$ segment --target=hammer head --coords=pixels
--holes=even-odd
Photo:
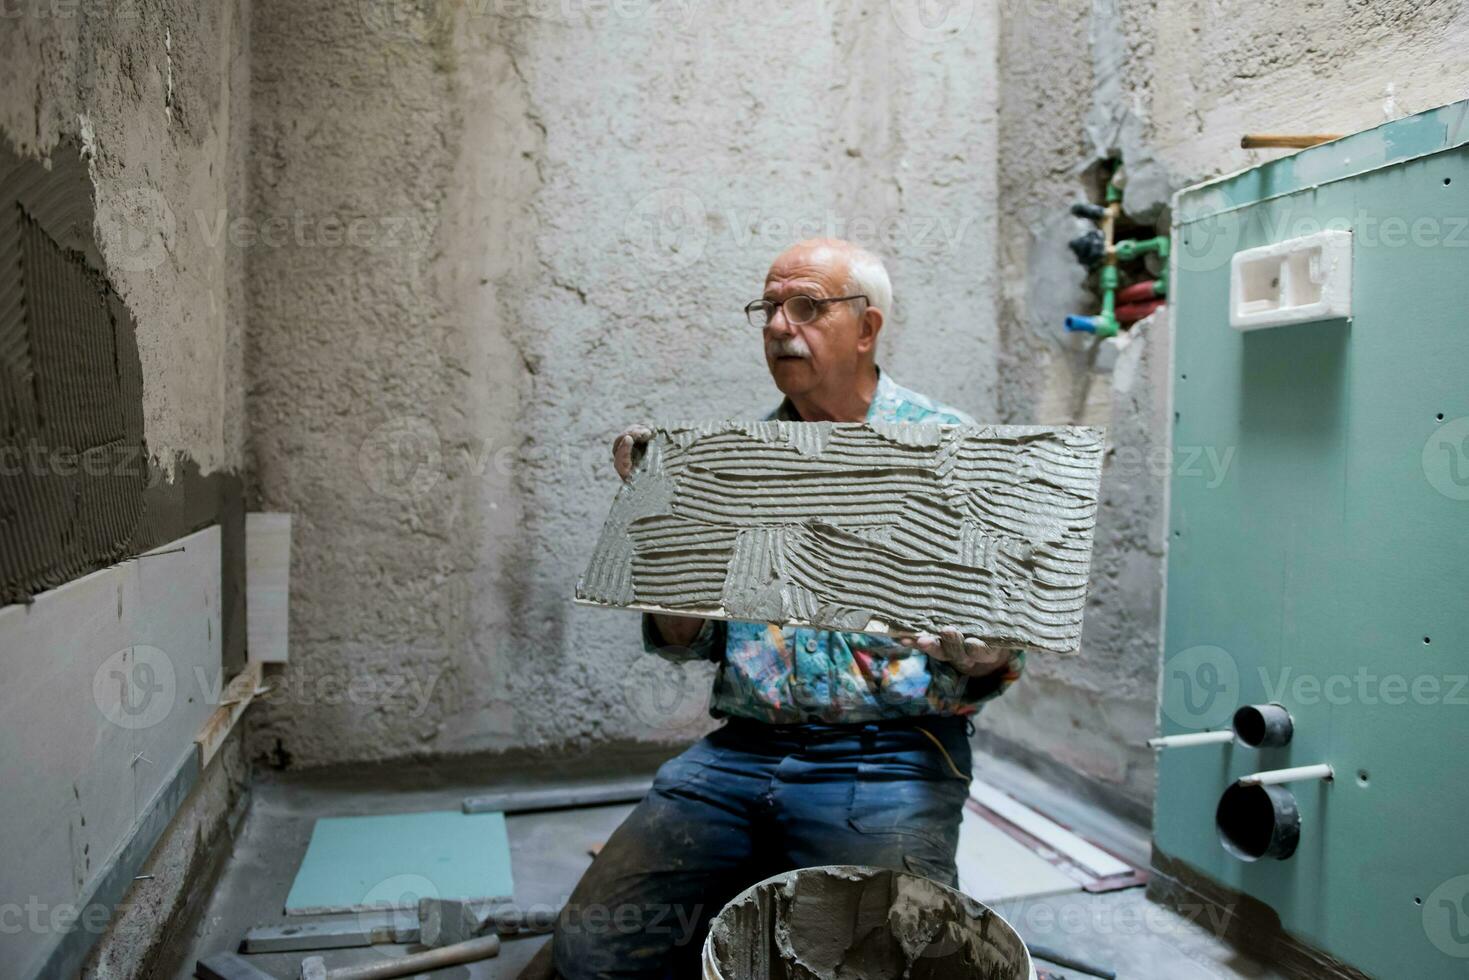
[[[456,944],[480,935],[488,929],[491,924],[486,910],[468,900],[423,897],[419,902],[420,943],[433,948]]]

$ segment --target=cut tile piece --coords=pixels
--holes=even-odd
[[[887,634],[905,634],[953,626],[992,645],[1071,654],[1078,649],[1096,511],[1103,443],[1101,430],[1090,428],[762,421],[710,423],[659,428],[631,479],[621,487],[577,592],[578,601],[636,609]]]
[[[956,858],[961,892],[987,904],[1005,900],[1080,892],[1084,885],[1056,867],[974,811],[965,807]]]
[[[247,608],[247,637],[250,659],[264,663],[283,663],[288,661],[289,587],[291,530],[291,515],[287,513],[253,513],[246,513],[246,587],[249,600]]]
[[[416,813],[318,819],[285,905],[291,915],[313,911],[416,907],[421,897],[510,900],[514,892],[505,819],[502,813],[465,814],[454,810]]]
[[[971,783],[970,794],[971,799],[1009,822],[1027,834],[1064,855],[1068,860],[1099,878],[1105,878],[1130,875],[1134,868],[1069,830],[983,781],[976,779]]]

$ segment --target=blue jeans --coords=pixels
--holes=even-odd
[[[658,772],[651,791],[613,835],[575,889],[557,923],[553,944],[557,972],[563,978],[687,978],[700,976],[699,958],[710,921],[739,891],[771,875],[802,867],[841,864],[905,869],[956,886],[955,854],[971,762],[965,719],[937,717],[867,725],[771,725],[735,719],[664,765]],[[952,760],[953,766],[918,726],[933,734]]]

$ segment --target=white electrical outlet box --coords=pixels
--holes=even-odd
[[[1351,316],[1352,284],[1352,233],[1342,230],[1325,231],[1233,254],[1231,265],[1230,325],[1237,330],[1251,330]]]

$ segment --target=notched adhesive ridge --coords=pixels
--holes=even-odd
[[[1071,654],[1079,645],[1102,455],[1100,430],[1077,428],[720,421],[659,428],[632,479],[620,489],[576,595],[582,602],[887,634],[929,631],[951,625],[990,644]]]
[[[137,552],[144,538],[145,492],[150,472],[143,437],[141,369],[130,314],[105,277],[100,252],[91,237],[94,221],[91,181],[75,147],[58,146],[50,165],[21,157],[0,141],[0,450],[11,465],[0,480],[0,604],[25,601],[32,595]]]

